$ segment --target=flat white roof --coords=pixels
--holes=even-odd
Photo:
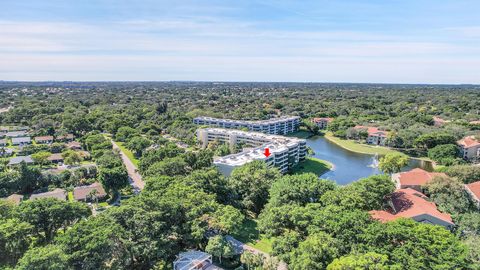
[[[293,144],[301,142],[306,140],[293,137],[287,137],[278,135],[274,135],[257,132],[249,131],[244,131],[232,129],[214,128],[205,128],[198,130],[203,130],[213,134],[219,134],[232,135],[241,136],[253,139],[263,140],[271,142],[283,143],[284,144],[289,144],[293,143]]]
[[[199,131],[204,131],[209,134],[216,135],[220,134],[241,136],[246,138],[250,138],[254,140],[265,141],[261,146],[246,150],[240,153],[228,155],[224,157],[219,157],[214,159],[214,164],[223,164],[233,166],[241,166],[254,160],[265,160],[269,159],[264,154],[265,148],[269,148],[270,152],[272,156],[283,152],[287,153],[289,149],[296,146],[305,141],[304,139],[294,138],[276,135],[272,135],[256,132],[250,132],[235,130],[216,128],[206,128]]]
[[[298,116],[284,116],[286,117],[273,118],[266,120],[253,120],[255,121],[249,120],[239,120],[227,119],[208,117],[197,117],[194,119],[201,120],[212,121],[225,122],[243,124],[248,124],[252,125],[261,124],[273,124],[279,122],[283,122],[295,120],[301,118]]]

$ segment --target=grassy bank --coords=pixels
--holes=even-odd
[[[375,154],[384,155],[390,153],[401,153],[399,152],[386,147],[378,146],[373,146],[365,144],[360,144],[353,140],[348,140],[335,137],[330,131],[325,134],[325,138],[341,147],[353,152],[365,154]]]
[[[123,153],[127,156],[134,165],[138,168],[139,161],[130,150],[125,147],[123,142],[115,142]]]
[[[300,163],[292,169],[293,174],[309,173],[313,173],[319,176],[323,175],[325,173],[333,168],[333,166],[330,162],[316,158],[312,157],[307,157],[305,161]]]
[[[236,239],[250,246],[262,251],[269,254],[272,250],[272,243],[271,239],[266,238],[259,234],[257,227],[257,221],[250,219],[246,219],[242,225],[241,231],[233,235]]]

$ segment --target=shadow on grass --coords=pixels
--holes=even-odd
[[[241,231],[233,235],[236,239],[244,243],[247,243],[254,242],[259,239],[260,236],[257,227],[257,222],[253,220],[249,219],[247,219],[243,222]]]
[[[319,159],[308,157],[306,160],[300,163],[292,169],[292,174],[313,173],[319,176],[320,176],[325,173],[331,169],[331,165],[328,163]]]
[[[246,219],[242,225],[241,231],[235,234],[232,234],[233,237],[242,242],[250,246],[268,254],[272,251],[272,239],[265,238],[264,235],[259,234],[256,221],[251,219]]]

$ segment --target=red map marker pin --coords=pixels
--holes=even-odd
[[[269,148],[265,148],[264,156],[265,155],[267,157],[269,157],[271,155],[269,151]]]

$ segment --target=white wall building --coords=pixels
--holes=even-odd
[[[277,167],[282,173],[286,173],[288,170],[299,162],[305,159],[307,150],[306,147],[306,142],[304,139],[292,138],[276,135],[271,135],[255,132],[249,132],[216,128],[197,129],[197,137],[203,148],[207,147],[209,142],[216,141],[229,144],[232,147],[236,145],[241,144],[252,148],[242,151],[241,153],[229,155],[224,157],[215,158],[214,163],[224,175],[230,175],[234,169],[255,160],[261,160],[266,162],[268,166]],[[266,157],[264,154],[266,148],[269,148],[270,156]]]
[[[460,148],[461,155],[464,159],[469,160],[476,160],[480,159],[480,140],[473,136],[468,136],[456,142]]]
[[[381,130],[376,127],[358,126],[358,125],[354,127],[354,129],[359,130],[365,130],[368,134],[366,141],[368,144],[384,146],[386,145],[386,142],[389,132]]]
[[[195,124],[201,125],[205,125],[222,128],[235,129],[247,128],[252,131],[260,132],[270,134],[286,134],[294,132],[298,130],[300,123],[300,117],[296,116],[291,117],[273,118],[268,120],[254,121],[234,120],[226,119],[222,119],[207,117],[198,117],[193,120]]]
[[[319,127],[319,129],[325,129],[327,128],[329,123],[331,123],[334,119],[332,118],[328,118],[325,117],[321,118],[314,118],[312,119],[312,123],[313,123]]]

